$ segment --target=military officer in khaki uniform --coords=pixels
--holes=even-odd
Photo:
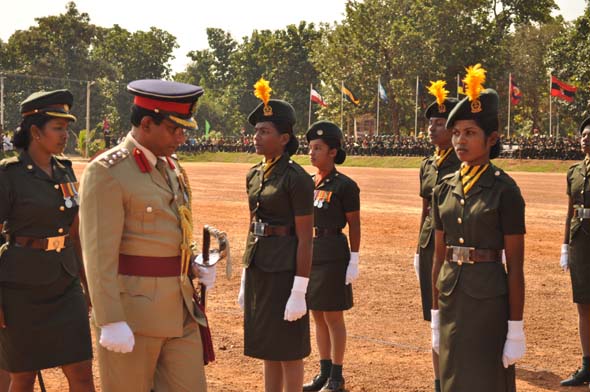
[[[435,224],[435,249],[433,273],[433,307],[431,318],[433,348],[439,355],[441,390],[445,392],[504,392],[515,391],[514,363],[525,354],[525,339],[522,320],[524,303],[524,276],[523,269],[525,225],[524,212],[525,205],[518,186],[507,174],[489,162],[499,154],[498,94],[492,89],[483,89],[482,84],[485,80],[485,70],[477,65],[469,68],[465,80],[467,97],[460,101],[449,115],[446,128],[453,128],[453,146],[462,165],[458,172],[448,175],[434,188],[432,205]],[[502,249],[506,253],[506,267],[502,262]]]
[[[567,173],[567,192],[569,200],[565,229],[564,242],[562,246],[560,264],[564,271],[569,269],[572,283],[573,299],[577,306],[579,318],[579,332],[583,355],[582,360],[582,367],[577,370],[568,378],[561,382],[561,386],[576,386],[590,382],[590,287],[588,283],[590,279],[590,207],[590,157],[590,117],[584,120],[580,127],[581,137],[580,141],[582,150],[586,155],[584,160],[571,166]]]
[[[253,167],[247,174],[246,183],[251,221],[244,257],[244,267],[238,300],[244,311],[244,355],[264,360],[264,388],[266,392],[301,392],[303,383],[303,359],[310,354],[309,317],[305,300],[312,257],[313,199],[313,181],[307,172],[289,157],[297,151],[298,142],[293,132],[295,113],[293,107],[287,102],[270,98],[270,88],[267,81],[261,79],[256,85],[255,94],[264,101],[249,116],[248,120],[255,128],[254,144],[258,154],[264,156],[263,162]]]
[[[184,128],[194,129],[193,108],[203,90],[197,86],[158,80],[143,80],[130,83],[127,89],[135,96],[131,117],[132,129],[121,144],[97,157],[85,170],[81,188],[81,236],[93,307],[92,320],[97,329],[98,353],[102,390],[106,392],[146,392],[152,388],[156,391],[193,392],[206,390],[200,327],[207,325],[204,316],[193,300],[193,289],[188,273],[187,251],[190,244],[184,239],[187,207],[190,214],[190,190],[177,161],[169,157],[185,141]],[[195,271],[208,287],[214,282],[214,269]]]
[[[446,127],[446,121],[450,112],[458,102],[457,98],[447,97],[449,92],[444,88],[446,82],[440,80],[432,83],[427,89],[436,99],[426,110],[425,117],[429,120],[428,134],[432,144],[436,147],[433,155],[424,159],[421,164],[419,177],[420,183],[420,196],[422,200],[422,209],[418,247],[418,251],[414,258],[414,266],[420,287],[424,320],[431,321],[430,311],[432,307],[432,263],[434,248],[434,225],[431,206],[432,190],[445,176],[459,169],[460,162],[456,155],[451,142],[452,130]],[[440,384],[438,366],[438,355],[433,351],[433,366],[435,378],[435,391],[440,391]]]
[[[345,391],[345,381],[342,373],[347,334],[343,312],[353,307],[352,283],[359,277],[359,252],[361,232],[360,217],[360,191],[355,181],[337,170],[334,164],[342,164],[347,156],[342,146],[342,133],[338,126],[328,121],[319,121],[311,125],[306,135],[309,145],[309,152],[311,163],[317,170],[313,176],[315,184],[314,201],[314,238],[312,266],[307,301],[315,322],[316,339],[320,357],[320,372],[311,382],[304,385],[303,391],[341,392]],[[349,238],[341,231],[347,224],[349,228]]]

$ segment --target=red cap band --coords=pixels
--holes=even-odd
[[[182,103],[167,101],[163,101],[149,98],[141,96],[135,96],[134,100],[134,104],[145,109],[155,111],[157,110],[160,111],[176,113],[182,115],[189,115],[191,114],[190,110],[193,103]]]

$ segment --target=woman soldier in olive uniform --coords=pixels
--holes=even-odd
[[[30,95],[21,105],[22,123],[14,138],[14,145],[22,150],[19,156],[0,162],[0,222],[5,222],[4,231],[8,241],[0,253],[1,310],[0,317],[0,367],[11,373],[11,391],[32,391],[37,370],[61,366],[67,378],[71,391],[94,391],[91,362],[92,354],[87,305],[80,283],[81,250],[79,245],[78,226],[77,182],[70,161],[54,156],[63,152],[68,138],[68,124],[76,118],[69,112],[74,98],[68,90],[40,92]]]
[[[590,287],[588,283],[590,279],[590,207],[590,157],[590,117],[584,120],[580,126],[581,140],[581,147],[586,156],[584,160],[570,167],[567,173],[567,192],[569,200],[567,217],[565,227],[564,242],[562,246],[560,263],[563,270],[570,270],[573,294],[573,300],[577,305],[579,320],[579,332],[583,355],[581,368],[574,372],[569,378],[562,381],[561,386],[578,386],[590,381]]]
[[[358,277],[358,272],[360,237],[360,209],[359,188],[354,181],[336,170],[335,165],[343,163],[347,155],[342,148],[342,131],[334,124],[327,121],[319,121],[312,125],[306,134],[309,145],[309,153],[312,165],[318,169],[315,175],[313,260],[308,293],[308,306],[311,311],[315,322],[316,338],[320,356],[320,373],[309,383],[303,386],[303,391],[344,391],[345,382],[342,376],[342,367],[346,342],[346,330],[343,311],[353,307],[352,284]],[[347,223],[349,225],[350,249],[346,236],[341,232]]]
[[[494,90],[482,88],[486,72],[478,65],[469,68],[465,80],[467,97],[458,103],[449,116],[447,127],[453,130],[453,146],[463,165],[457,173],[446,176],[433,192],[433,214],[435,221],[435,248],[433,274],[432,342],[434,350],[439,353],[441,390],[445,392],[500,392],[515,391],[515,374],[513,364],[525,354],[525,338],[523,329],[524,285],[523,263],[525,226],[524,211],[525,205],[518,186],[508,175],[490,163],[490,159],[497,157],[500,150],[498,112],[499,98]],[[502,262],[502,249],[506,253],[506,267]]]
[[[244,355],[264,360],[265,392],[301,392],[303,384],[303,359],[310,354],[310,342],[309,319],[305,300],[312,255],[313,201],[313,181],[303,168],[291,160],[289,156],[296,152],[298,143],[293,133],[295,114],[293,107],[285,101],[270,99],[270,88],[265,80],[261,79],[255,86],[255,94],[264,101],[249,116],[248,120],[255,128],[254,144],[257,154],[265,156],[263,161],[251,169],[247,175],[246,183],[251,217],[251,223],[244,256],[244,269],[238,302],[244,309]]]
[[[431,209],[432,189],[445,176],[459,169],[460,162],[455,153],[451,141],[452,131],[446,127],[446,121],[450,112],[459,101],[455,98],[446,98],[449,92],[444,88],[446,81],[431,82],[428,91],[437,98],[426,110],[425,116],[429,121],[428,131],[431,143],[435,145],[435,153],[422,161],[420,172],[420,196],[422,200],[422,209],[418,252],[414,258],[414,265],[420,285],[424,321],[431,321],[430,311],[432,307],[432,263],[434,248],[434,238],[432,234],[434,230]],[[435,391],[440,391],[438,356],[433,350],[433,366],[435,378]]]

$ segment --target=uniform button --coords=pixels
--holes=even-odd
[[[500,176],[500,171],[497,171],[493,174],[495,174],[495,176]]]
[[[65,211],[65,207],[64,206],[60,206],[59,209],[61,211]]]
[[[465,205],[465,200],[463,199],[461,199],[460,202],[461,205]]]
[[[62,234],[64,231],[64,229],[63,228],[59,228],[58,231],[58,233]]]
[[[462,224],[462,220],[459,216],[459,218],[457,218],[457,222],[458,224]]]
[[[149,206],[146,208],[146,212],[148,213],[152,213],[153,209],[151,206]]]
[[[57,184],[55,184],[54,187],[56,190],[59,189],[59,185]]]
[[[176,201],[178,199],[178,195],[175,195],[174,198]]]
[[[463,238],[459,238],[459,243],[463,244],[464,243],[464,239]]]
[[[27,169],[30,170],[34,169],[33,168],[33,167],[30,163],[28,166],[27,164]]]
[[[579,193],[584,194],[584,190],[583,190]]]
[[[330,179],[327,179],[326,182],[330,182]]]

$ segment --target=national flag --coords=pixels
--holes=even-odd
[[[319,93],[319,92],[312,88],[311,87],[310,97],[311,101],[320,105],[324,107],[326,107],[328,106]]]
[[[350,102],[356,106],[357,106],[360,104],[360,100],[356,98],[354,94],[346,87],[342,84],[341,89],[341,91],[345,98]]]
[[[514,80],[514,79],[511,75],[510,80],[510,98],[512,105],[516,105],[521,101],[522,97],[522,93],[517,84]]]
[[[466,95],[465,92],[465,85],[463,81],[460,77],[461,76],[457,75],[457,94],[460,95]]]
[[[205,130],[204,134],[207,139],[208,137],[210,128],[210,124],[207,119],[206,121],[205,119]]]
[[[379,98],[385,102],[387,103],[388,102],[388,98],[386,92],[379,79],[378,84],[378,90]]]
[[[575,94],[577,90],[577,87],[573,86],[561,81],[555,77],[551,75],[551,96],[557,97],[570,103],[574,101]]]

